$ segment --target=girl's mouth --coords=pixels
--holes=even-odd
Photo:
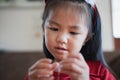
[[[55,50],[58,51],[56,52],[61,54],[68,53],[68,50],[66,48],[60,47],[55,47]]]

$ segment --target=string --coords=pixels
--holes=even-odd
[[[60,80],[60,76],[61,68],[60,64],[59,64],[56,69],[57,73],[58,73],[57,80]]]

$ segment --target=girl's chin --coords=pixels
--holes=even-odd
[[[67,58],[67,56],[62,56],[60,57],[61,56],[55,58],[57,59],[54,59],[58,62],[59,62]]]
[[[58,57],[55,57],[55,61],[59,62],[62,61],[62,58]]]
[[[59,59],[55,59],[56,62],[60,62],[62,60]]]

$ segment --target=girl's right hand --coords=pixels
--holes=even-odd
[[[28,73],[28,79],[31,80],[54,80],[53,73],[53,72],[56,68],[58,64],[59,63],[53,63],[52,65],[52,60],[46,58],[44,59],[39,60],[29,68]]]

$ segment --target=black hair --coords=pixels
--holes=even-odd
[[[82,48],[80,52],[81,52],[85,59],[86,60],[97,60],[100,58],[96,56],[100,54],[102,54],[101,41],[101,23],[100,16],[98,12],[96,7],[93,7],[89,4],[83,0],[47,0],[49,1],[45,3],[47,4],[43,15],[43,29],[44,27],[45,20],[47,17],[49,12],[48,10],[50,9],[49,6],[53,6],[54,5],[54,6],[56,5],[51,2],[54,1],[52,2],[69,1],[76,3],[83,4],[87,4],[89,9],[90,14],[89,18],[90,16],[90,21],[91,21],[89,25],[91,26],[91,32],[92,38],[89,39]],[[54,59],[54,58],[48,50],[45,43],[45,38],[43,35],[43,49],[45,54],[47,58]],[[103,62],[104,64],[104,61]]]
[[[101,21],[99,13],[97,9],[96,5],[92,6],[84,0],[45,0],[46,2],[46,6],[43,16],[43,23],[42,25],[44,30],[44,26],[45,20],[47,17],[49,12],[48,10],[49,6],[48,6],[50,2],[55,1],[55,2],[60,1],[69,1],[77,3],[82,3],[82,4],[84,3],[88,5],[90,13],[90,16],[88,17],[92,18],[89,20],[91,20],[89,25],[90,25],[91,28],[90,29],[91,35],[89,36],[90,38],[85,44],[82,48],[80,52],[81,52],[84,57],[85,60],[98,60],[102,62],[104,66],[106,66],[116,78],[117,79],[119,79],[117,76],[111,69],[107,64],[104,58],[103,52],[102,50],[102,46],[101,31]],[[54,60],[54,58],[50,52],[48,50],[45,43],[45,37],[43,34],[43,49],[46,56],[46,57],[51,59]]]

